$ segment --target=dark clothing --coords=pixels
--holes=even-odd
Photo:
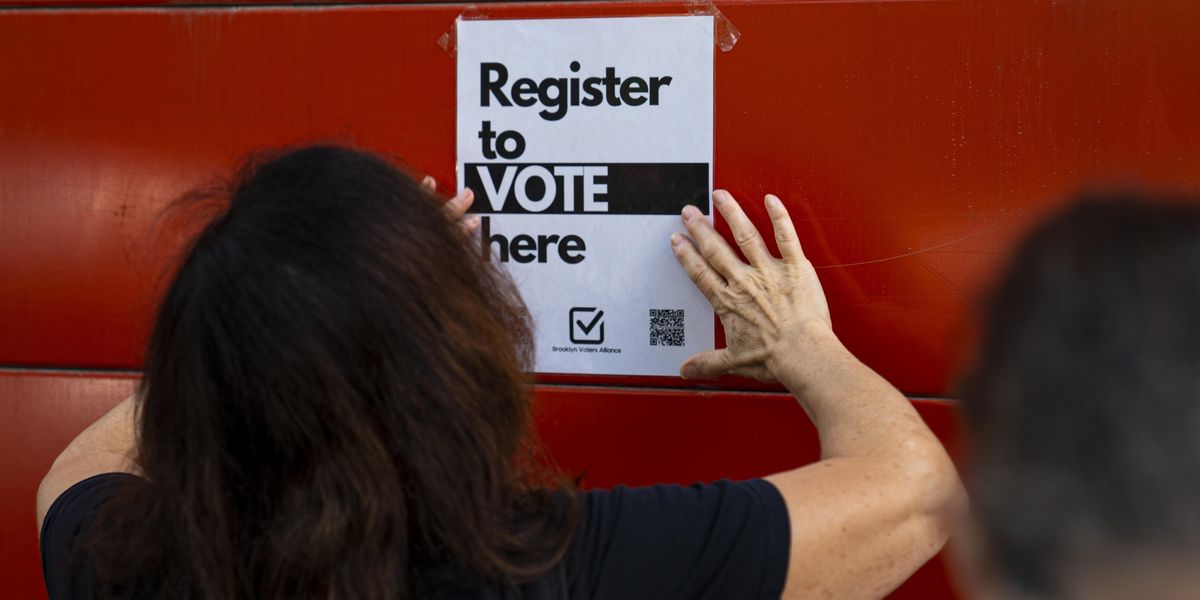
[[[773,485],[762,480],[735,482],[724,480],[712,484],[687,486],[668,485],[581,492],[581,522],[563,561],[538,581],[517,588],[487,587],[437,594],[443,598],[553,600],[565,599],[779,598],[785,582],[790,544],[789,520],[784,501]],[[62,494],[49,509],[42,528],[42,562],[50,600],[93,598],[94,592],[86,560],[81,569],[72,569],[70,549],[93,521],[99,508],[122,486],[136,480],[132,474],[107,473],[81,481]]]

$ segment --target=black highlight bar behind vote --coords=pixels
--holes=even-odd
[[[685,205],[692,204],[708,215],[709,199],[709,166],[704,163],[612,163],[608,164],[582,163],[469,163],[464,165],[466,186],[475,192],[476,198],[470,212],[482,214],[567,214],[678,215]],[[583,200],[584,182],[582,177],[570,178],[574,188],[572,211],[565,210],[566,187],[563,178],[555,179],[555,199],[540,210],[532,211],[522,206],[516,199],[517,175],[528,167],[541,167],[553,174],[555,167],[607,167],[607,174],[594,181],[607,186],[607,192],[596,197],[607,204],[607,211],[585,210]],[[526,177],[524,194],[529,198],[542,199],[545,195],[545,185],[540,177]],[[490,188],[499,191],[506,176],[513,178],[502,201],[488,197]],[[491,180],[485,185],[479,167],[486,168]]]

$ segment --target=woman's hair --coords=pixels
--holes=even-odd
[[[1085,197],[1035,231],[1023,244],[992,296],[977,364],[961,390],[968,445],[967,478],[988,555],[1001,577],[1023,594],[1052,596],[1063,592],[1073,577],[1095,575],[1105,564],[1122,563],[1129,557],[1194,556],[1200,549],[1200,199],[1141,198],[1117,194]]]
[[[409,598],[446,586],[479,583],[515,584],[537,578],[561,559],[574,529],[577,509],[569,486],[556,486],[532,449],[530,389],[523,371],[529,364],[531,336],[526,312],[510,280],[478,251],[433,195],[383,160],[366,152],[334,147],[309,147],[250,163],[234,183],[226,209],[199,233],[162,301],[148,347],[138,413],[138,462],[145,479],[124,489],[104,510],[90,538],[103,595],[172,598]]]

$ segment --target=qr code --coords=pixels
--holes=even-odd
[[[684,319],[685,311],[681,309],[650,309],[650,318],[649,329],[651,346],[684,346]]]

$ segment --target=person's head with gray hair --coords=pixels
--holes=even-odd
[[[968,448],[966,479],[975,511],[972,559],[983,582],[980,597],[1031,598],[1153,598],[1197,597],[1199,578],[1187,564],[1200,556],[1200,202],[1121,195],[1088,196],[1037,229],[1023,244],[992,295],[978,357],[961,390]]]

